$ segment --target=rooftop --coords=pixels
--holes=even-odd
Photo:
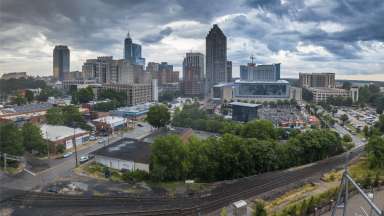
[[[88,132],[79,128],[76,128],[74,132],[74,128],[69,127],[65,126],[57,125],[52,125],[44,124],[40,126],[40,127],[43,137],[43,138],[54,142],[55,141],[63,139],[68,137],[73,136],[74,133],[77,134],[86,133]]]
[[[262,83],[271,84],[289,84],[289,82],[285,80],[268,81],[255,81],[251,80],[253,81],[240,80],[236,80],[235,83],[253,83],[258,84],[256,83],[264,84]]]
[[[233,86],[233,83],[231,82],[229,83],[220,83],[213,86],[216,87],[222,87],[229,86]]]
[[[165,136],[170,135],[177,135],[182,139],[186,138],[187,140],[189,137],[189,135],[191,135],[193,131],[191,128],[172,127],[168,130],[167,130],[164,128],[153,133],[147,136],[143,139],[144,141],[149,143],[153,143],[157,137]]]
[[[262,105],[260,104],[246,103],[242,102],[231,102],[230,105],[240,106],[253,107],[258,107]]]
[[[118,124],[126,121],[125,120],[123,117],[115,116],[105,116],[107,117],[103,117],[96,119],[92,120],[95,122],[104,122],[108,124],[115,125],[113,124]]]
[[[52,104],[48,103],[36,103],[32,104],[29,104],[20,106],[16,106],[11,108],[3,109],[2,112],[5,113],[17,113],[34,112],[45,110],[47,110],[53,106]]]
[[[111,144],[100,149],[95,152],[95,155],[98,155],[107,157],[114,158],[131,161],[143,163],[149,163],[150,155],[150,143],[144,142],[139,140],[128,138],[124,138]]]

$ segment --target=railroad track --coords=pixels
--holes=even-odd
[[[332,157],[318,162],[310,166],[294,170],[276,171],[259,175],[239,179],[230,183],[225,183],[217,189],[213,190],[210,194],[202,194],[192,197],[181,197],[173,198],[160,196],[156,197],[128,196],[90,196],[90,197],[74,195],[60,195],[36,192],[30,192],[14,197],[9,200],[13,204],[26,206],[34,208],[87,208],[91,207],[98,208],[102,206],[105,210],[112,209],[108,212],[91,212],[83,214],[86,215],[99,215],[101,216],[116,215],[196,215],[199,213],[209,213],[240,199],[247,199],[286,185],[303,180],[307,177],[326,172],[342,165],[345,161],[345,154]],[[350,152],[350,158],[354,158],[362,152],[364,148],[360,147]],[[114,209],[130,209],[121,211],[114,211]]]

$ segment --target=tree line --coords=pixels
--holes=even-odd
[[[4,123],[0,124],[0,148],[2,153],[6,153],[14,155],[19,155],[17,156],[23,155],[24,151],[32,152],[36,152],[40,155],[47,154],[48,150],[48,146],[46,142],[42,137],[42,133],[39,127],[31,123],[26,123],[19,129],[14,122],[10,122],[8,123]]]
[[[189,105],[184,105],[183,110],[177,109],[175,112],[172,121],[172,125],[178,127],[183,127],[212,132],[217,133],[223,133],[233,131],[238,131],[241,124],[233,122],[234,121],[224,119],[223,117],[216,115],[209,115],[205,110],[199,109],[199,104],[193,104]]]
[[[86,122],[82,114],[80,113],[79,108],[73,105],[67,105],[69,106],[57,107],[53,107],[47,110],[46,116],[46,120],[48,124],[55,125],[64,125],[70,127],[79,127],[86,130],[91,130],[90,126],[86,124]]]
[[[179,137],[174,135],[161,137],[155,140],[151,147],[150,172],[151,177],[156,180],[167,181],[194,179],[201,181],[213,181],[238,178],[270,171],[281,169],[313,162],[341,153],[345,150],[341,137],[335,132],[329,130],[317,129],[292,135],[286,143],[280,143],[277,139],[275,134],[269,130],[264,130],[266,123],[262,121],[256,121],[239,135],[226,133],[220,138],[211,137],[205,140],[200,140],[196,138],[191,138],[188,143],[182,143]]]
[[[17,90],[28,89],[34,89],[39,88],[43,89],[47,87],[45,81],[36,79],[30,77],[26,79],[25,78],[15,79],[11,79],[3,80],[5,79],[0,79],[0,91],[1,93],[6,95],[11,94],[15,94]]]

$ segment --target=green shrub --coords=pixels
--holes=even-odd
[[[136,182],[143,181],[149,179],[149,174],[147,172],[140,170],[137,170],[133,171],[127,171],[123,172],[122,177],[123,181],[132,181]]]

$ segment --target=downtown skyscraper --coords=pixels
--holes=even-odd
[[[146,59],[142,58],[141,45],[134,43],[133,42],[131,38],[129,33],[128,32],[127,36],[124,41],[124,59],[126,60],[130,60],[133,64],[138,65],[145,66],[145,60]]]
[[[53,51],[53,74],[54,78],[61,81],[67,79],[69,74],[70,68],[70,51],[67,46],[61,45],[56,45]]]
[[[226,82],[230,80],[227,73],[227,38],[217,24],[214,24],[212,29],[211,29],[206,37],[206,82],[207,91],[209,92],[213,85]]]
[[[186,96],[199,96],[203,94],[204,84],[203,86],[205,73],[204,72],[204,56],[202,53],[198,53],[188,52],[190,53],[186,53],[186,56],[183,61],[183,77],[182,86],[183,94]]]

